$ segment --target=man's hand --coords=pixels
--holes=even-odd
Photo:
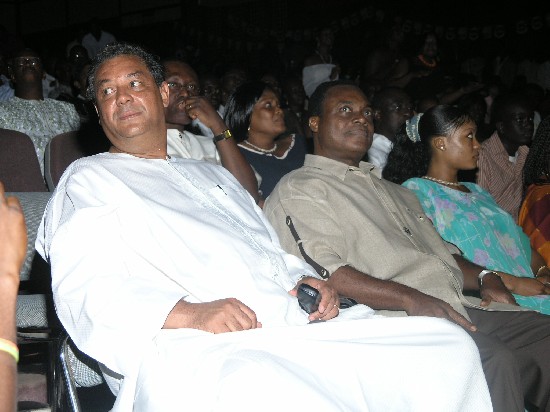
[[[420,292],[407,296],[405,303],[405,310],[409,316],[426,316],[442,318],[449,320],[468,330],[473,332],[478,331],[476,327],[462,315],[454,310],[451,305],[441,300]]]
[[[482,299],[480,306],[487,306],[493,301],[497,302],[510,304],[517,305],[516,301],[502,280],[499,276],[493,273],[489,273],[483,277],[483,281],[480,290],[480,295]]]
[[[188,328],[197,329],[213,333],[219,333],[239,331],[253,329],[262,327],[261,323],[257,321],[255,313],[247,306],[235,298],[227,298],[225,299],[202,303],[190,303],[182,300],[177,303],[168,316],[163,328],[167,329],[182,328]]]
[[[204,96],[194,96],[192,97],[188,97],[182,102],[182,106],[187,112],[188,116],[192,119],[197,119],[207,127],[211,129],[215,136],[216,135],[222,132],[227,128],[223,120],[215,109]]]
[[[311,313],[309,316],[309,321],[318,320],[328,320],[337,316],[339,312],[339,298],[338,294],[334,288],[330,286],[323,280],[311,277],[304,277],[296,286],[296,287],[289,292],[293,296],[297,296],[297,289],[300,284],[304,283],[317,289],[321,295],[321,300],[317,311]]]

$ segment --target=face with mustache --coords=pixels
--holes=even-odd
[[[313,116],[309,118],[310,127],[314,134],[315,149],[314,154],[326,157],[342,162],[351,166],[357,166],[371,145],[374,130],[373,121],[373,111],[365,95],[358,87],[349,85],[339,85],[329,89],[324,100],[320,116]]]
[[[168,87],[165,82],[159,87],[143,61],[136,56],[128,55],[123,55],[104,61],[97,70],[95,83],[96,106],[102,127],[116,151],[126,152],[143,157],[164,157],[166,153],[166,127],[164,117],[164,108],[168,102]]]

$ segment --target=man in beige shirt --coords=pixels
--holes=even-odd
[[[354,85],[341,82],[333,82],[320,85],[310,100],[310,125],[314,138],[314,155],[307,156],[304,166],[284,177],[267,200],[264,211],[276,230],[285,249],[311,263],[323,277],[343,295],[370,306],[386,316],[429,316],[445,318],[462,326],[469,332],[478,346],[491,393],[494,411],[524,411],[524,400],[542,410],[549,408],[550,360],[546,353],[550,340],[550,318],[534,312],[522,312],[497,275],[462,258],[458,249],[442,240],[424,213],[415,195],[407,189],[384,180],[372,165],[361,161],[371,144],[373,131],[372,110],[364,94]],[[482,299],[465,298],[463,290],[475,291]]]

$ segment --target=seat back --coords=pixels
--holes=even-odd
[[[85,151],[79,139],[79,131],[71,131],[54,136],[47,145],[45,150],[44,169],[44,174],[48,188],[53,191],[57,185],[63,173],[70,164],[79,158],[86,156]]]
[[[5,190],[9,192],[44,192],[48,191],[43,178],[33,142],[28,135],[17,131],[5,129],[0,129],[0,180],[4,185]]]

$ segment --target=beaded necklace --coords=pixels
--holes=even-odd
[[[440,184],[458,187],[463,185],[461,183],[445,181],[446,180],[442,180],[432,177],[428,176],[424,175],[426,176],[422,176],[422,178],[435,182]]]
[[[273,147],[269,149],[265,149],[257,146],[248,141],[248,139],[242,141],[251,147],[259,152],[269,154],[275,152],[277,149],[277,142],[276,144],[275,142]]]

